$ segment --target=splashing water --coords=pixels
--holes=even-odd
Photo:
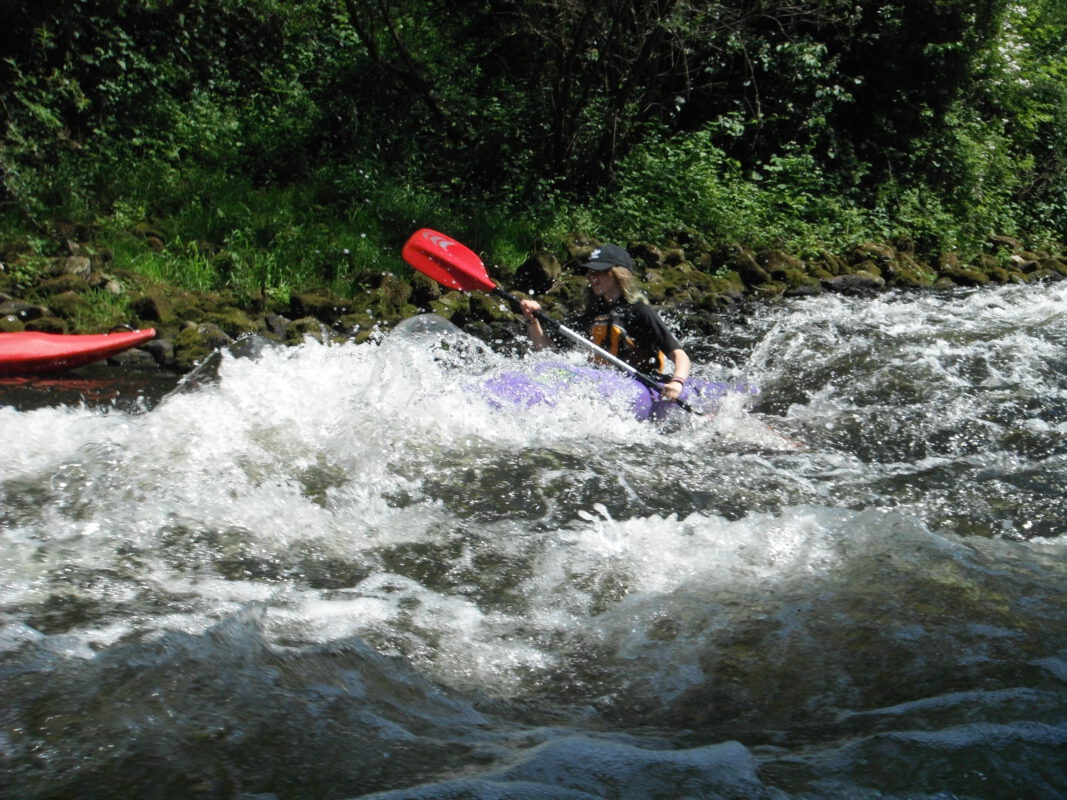
[[[479,392],[485,377],[537,364],[499,355],[470,338],[435,329],[395,334],[373,344],[263,349],[246,358],[226,356],[147,409],[0,406],[7,450],[0,464],[1,755],[11,797],[159,797],[650,798],[1054,798],[1067,794],[1067,603],[1064,599],[1067,462],[1067,289],[1058,284],[938,295],[891,294],[870,301],[827,296],[764,308],[718,338],[686,342],[704,378],[758,382],[759,398],[728,397],[713,418],[679,414],[660,424],[640,423],[604,397],[576,389],[551,406],[501,407]]]

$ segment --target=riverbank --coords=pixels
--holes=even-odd
[[[364,341],[419,312],[433,311],[486,341],[508,343],[524,335],[516,316],[492,296],[448,291],[419,273],[366,272],[348,294],[317,287],[292,292],[283,299],[268,293],[194,292],[171,286],[124,268],[106,249],[67,240],[64,254],[28,270],[17,253],[6,253],[0,267],[0,332],[35,330],[63,333],[90,333],[120,326],[157,328],[158,337],[139,350],[122,355],[123,360],[155,365],[179,373],[188,372],[212,352],[251,332],[290,345],[310,336],[320,340],[349,339]],[[948,253],[933,263],[918,259],[911,242],[867,243],[840,254],[826,252],[805,259],[780,251],[755,251],[740,245],[713,247],[693,236],[661,245],[633,241],[627,245],[637,264],[638,279],[652,304],[676,311],[689,334],[709,333],[715,315],[746,303],[825,293],[874,294],[891,289],[923,291],[1064,279],[1067,275],[1067,245],[1033,252],[1011,237],[990,237],[985,254],[966,261]],[[558,253],[541,252],[513,269],[490,268],[490,275],[513,292],[535,294],[550,314],[562,315],[577,308],[585,280],[572,268],[597,242],[576,235],[562,245]]]

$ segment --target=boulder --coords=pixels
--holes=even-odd
[[[439,299],[441,295],[441,288],[440,284],[419,272],[415,272],[411,277],[410,282],[412,289],[412,293],[409,299],[411,303],[421,308],[428,308],[433,301]]]
[[[0,302],[0,316],[12,316],[24,323],[30,322],[51,314],[50,310],[46,307],[41,305],[27,303],[19,300],[6,300]]]
[[[1067,277],[1067,259],[1059,258],[1046,258],[1039,261],[1041,268],[1051,273],[1055,273],[1063,277]]]
[[[730,245],[722,251],[719,261],[725,268],[734,271],[746,286],[753,287],[771,283],[772,279],[771,274],[759,264],[751,251],[740,245]]]
[[[285,338],[286,344],[295,345],[302,343],[307,336],[325,344],[335,339],[333,332],[321,319],[311,316],[295,319],[287,328]]]
[[[182,329],[174,341],[174,363],[176,368],[182,371],[189,371],[219,348],[232,344],[234,340],[219,327],[211,323],[187,323]]]
[[[77,276],[86,281],[90,276],[92,269],[90,259],[84,255],[79,254],[57,259],[53,262],[52,270],[52,274],[56,276]]]
[[[175,350],[174,342],[165,338],[158,338],[147,342],[144,346],[144,350],[149,353],[159,366],[170,368],[176,368],[176,363],[174,354]]]
[[[923,288],[932,284],[935,277],[933,271],[923,266],[910,253],[898,251],[897,256],[884,264],[883,268],[887,277],[887,285],[896,288]]]
[[[513,288],[535,295],[548,292],[561,276],[562,268],[560,261],[553,255],[545,253],[539,253],[529,258],[520,265],[516,271],[513,282]]]
[[[203,321],[217,326],[229,336],[235,339],[249,332],[262,333],[265,329],[265,322],[261,319],[254,319],[241,309],[229,306],[205,314]]]
[[[41,295],[56,295],[69,292],[85,292],[90,289],[90,285],[84,276],[72,273],[64,273],[41,281],[36,287],[37,293]]]
[[[981,286],[989,283],[990,279],[988,275],[976,268],[967,267],[956,264],[949,264],[942,267],[940,271],[942,278],[948,278],[955,284],[959,286]]]
[[[433,312],[451,321],[461,327],[467,322],[470,314],[470,295],[453,290],[444,294],[437,300],[432,302],[430,307]]]
[[[80,315],[86,315],[91,311],[91,306],[82,295],[73,291],[65,291],[50,298],[50,307],[58,317],[70,320]]]
[[[66,321],[55,316],[49,315],[45,315],[36,318],[26,323],[25,330],[49,333],[66,334],[70,332],[69,326]]]
[[[352,309],[349,301],[338,296],[328,289],[319,288],[293,294],[290,300],[292,314],[296,318],[314,317],[328,324],[332,324],[345,314],[350,313]]]
[[[506,301],[495,295],[479,292],[471,295],[469,306],[471,320],[478,320],[490,323],[512,320],[515,313]]]
[[[833,278],[822,281],[823,287],[829,291],[841,294],[855,296],[872,295],[883,290],[885,286],[885,279],[866,271],[860,270],[855,273],[837,276]]]
[[[664,253],[661,248],[647,242],[633,242],[627,246],[627,250],[638,264],[643,264],[645,271],[658,268],[664,264]]]
[[[149,287],[131,300],[131,308],[139,318],[148,322],[156,322],[165,324],[175,322],[177,317],[169,295],[162,287]]]
[[[805,264],[800,258],[778,250],[764,250],[756,255],[756,261],[761,266],[776,280],[788,282],[787,273],[790,272],[795,275],[804,274]]]

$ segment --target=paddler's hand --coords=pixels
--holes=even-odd
[[[661,397],[664,401],[673,402],[679,398],[683,387],[682,383],[676,380],[672,380],[664,385],[661,391]]]
[[[544,333],[540,321],[536,318],[536,313],[541,311],[541,306],[537,301],[530,299],[520,299],[519,306],[527,322],[527,333],[534,345],[535,349],[539,350],[548,347],[552,347],[551,342]]]
[[[531,299],[520,299],[519,305],[522,312],[528,323],[538,323],[535,314],[542,309],[538,302]]]

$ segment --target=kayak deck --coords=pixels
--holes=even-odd
[[[0,375],[6,376],[56,372],[75,368],[99,361],[144,343],[154,338],[156,334],[155,329],[116,332],[107,334],[57,334],[27,331],[0,334]]]
[[[478,391],[493,407],[519,409],[539,405],[554,406],[562,394],[569,390],[584,387],[595,396],[620,402],[639,420],[660,418],[677,406],[660,400],[659,396],[628,375],[591,366],[581,366],[564,362],[547,362],[536,365],[532,370],[502,372],[481,382]],[[759,390],[755,385],[741,381],[732,383],[697,379],[688,380],[681,397],[700,413],[712,413],[726,395],[735,393],[750,396],[758,394]]]

